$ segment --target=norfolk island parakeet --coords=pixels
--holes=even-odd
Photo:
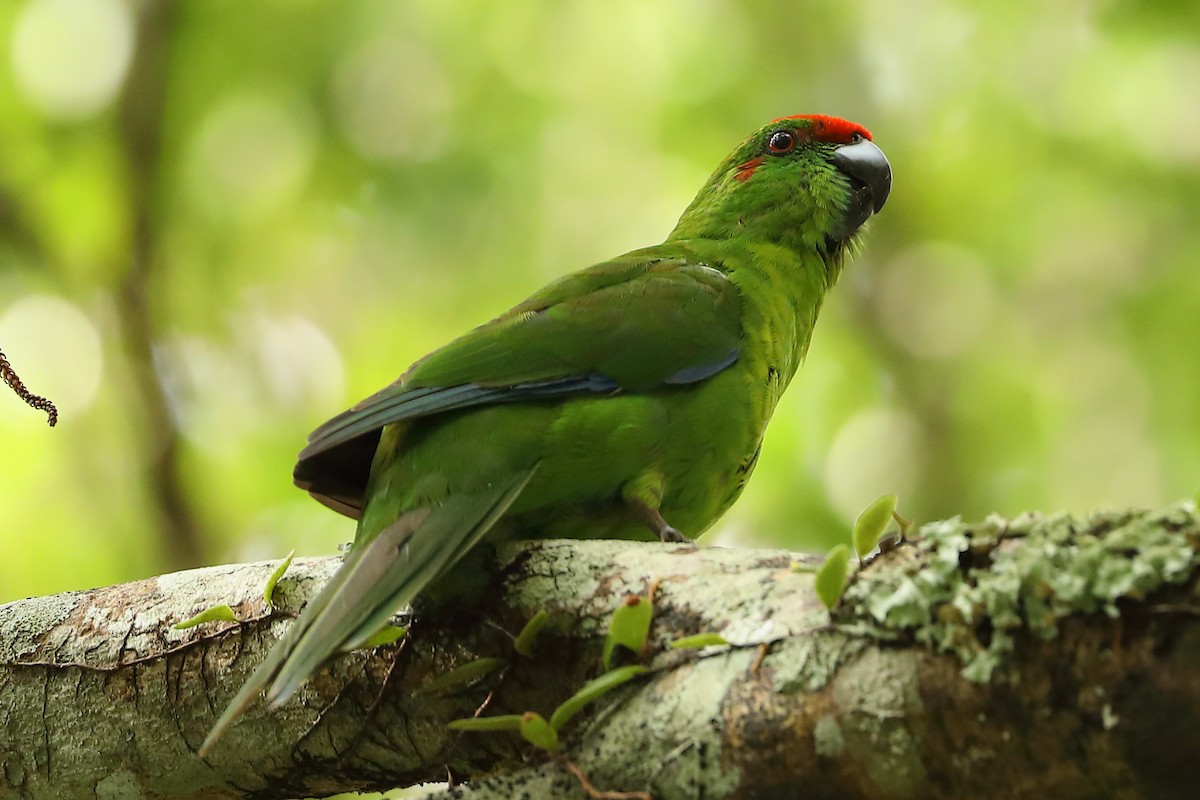
[[[354,544],[343,563],[233,699],[200,750],[204,753],[265,687],[268,702],[280,705],[329,658],[362,645],[432,581],[445,575],[482,539],[576,537],[647,538],[678,542],[705,531],[734,503],[752,472],[770,414],[806,353],[822,299],[837,279],[854,236],[889,196],[891,166],[865,127],[821,114],[779,118],[748,137],[720,164],[663,243],[634,251],[556,280],[512,309],[419,360],[394,383],[316,429],[298,458],[294,482],[321,502],[359,521]]]

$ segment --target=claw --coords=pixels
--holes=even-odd
[[[630,507],[646,525],[663,543],[673,543],[694,544],[693,540],[666,522],[657,508],[653,508],[637,502],[631,502]]]
[[[660,516],[658,520],[662,521],[663,527],[658,529],[654,529],[660,540],[665,543],[675,543],[694,544],[694,540],[684,534],[677,529],[665,523]]]
[[[663,476],[654,470],[640,476],[625,486],[622,495],[627,506],[663,543],[675,543],[694,544],[693,540],[666,522],[659,509],[664,493]]]

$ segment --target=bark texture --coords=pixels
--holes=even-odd
[[[578,765],[598,789],[645,792],[656,798],[862,798],[1186,798],[1200,777],[1200,599],[1196,594],[1200,524],[1188,504],[1160,511],[1099,514],[1082,521],[1065,516],[934,523],[857,571],[832,616],[814,597],[811,576],[786,552],[724,550],[623,542],[540,542],[501,549],[480,570],[481,598],[421,609],[405,641],[336,659],[279,712],[256,705],[205,761],[193,754],[220,710],[315,588],[336,568],[336,558],[298,561],[278,584],[275,610],[263,601],[262,589],[276,562],[218,567],[0,606],[0,798],[151,798],[302,797],[452,778],[468,781],[440,797],[586,797],[564,765],[511,733],[453,733],[445,725],[454,718],[533,711],[546,715],[597,673],[607,622],[626,594],[654,592],[654,622],[644,654],[627,654],[653,671],[600,698],[562,729],[562,756]],[[530,658],[512,652],[512,636],[540,609],[551,614]],[[169,626],[215,603],[229,603],[238,619],[177,631]],[[731,644],[697,650],[669,650],[671,640],[702,632],[719,632]],[[484,657],[503,665],[474,680],[453,680],[454,669]]]

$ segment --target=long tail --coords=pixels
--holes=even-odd
[[[226,731],[269,685],[266,697],[273,708],[283,704],[329,657],[360,647],[401,608],[408,603],[436,577],[446,571],[480,541],[526,486],[537,465],[494,483],[479,493],[453,495],[434,508],[419,508],[405,513],[368,543],[351,551],[341,566],[264,659],[227,706],[197,753],[203,758]]]

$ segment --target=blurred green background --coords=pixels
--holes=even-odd
[[[777,115],[816,112],[846,116],[870,127],[895,168],[894,194],[824,311],[809,358],[775,415],[754,482],[709,541],[824,550],[879,493],[898,491],[903,513],[920,519],[1160,504],[1200,488],[1200,4],[1097,2],[761,2],[745,1],[450,2],[33,0],[0,4],[0,345],[29,387],[60,405],[57,429],[6,390],[0,393],[0,600],[127,580],[189,565],[331,551],[354,527],[290,486],[291,462],[310,428],[396,377],[414,358],[503,310],[557,275],[662,239],[713,167],[745,134]]]

